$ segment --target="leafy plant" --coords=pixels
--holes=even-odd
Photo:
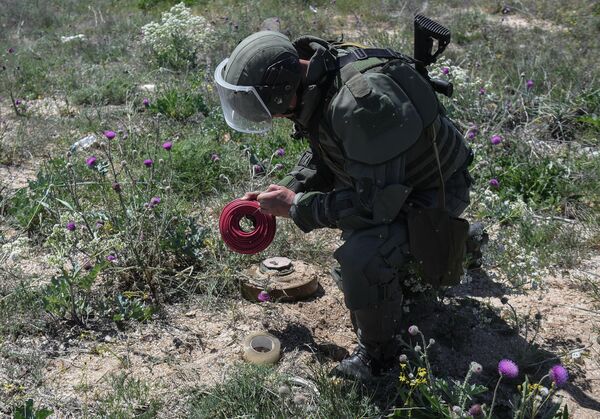
[[[51,283],[45,288],[43,300],[45,309],[52,314],[58,317],[75,322],[82,326],[85,326],[89,317],[93,312],[93,308],[90,301],[90,294],[91,288],[97,276],[103,268],[103,264],[96,264],[89,272],[85,273],[83,267],[77,265],[74,270],[68,271],[63,268],[60,276],[52,278]]]
[[[22,406],[17,408],[13,410],[13,419],[45,419],[54,413],[53,411],[45,408],[41,409],[34,409],[34,402],[32,399],[28,399]]]
[[[188,90],[182,91],[176,88],[169,88],[162,93],[150,107],[150,111],[161,114],[173,119],[181,121],[199,113],[206,113],[208,109],[204,102],[203,96],[200,93]]]

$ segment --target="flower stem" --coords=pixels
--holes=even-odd
[[[490,406],[490,410],[487,416],[487,419],[492,419],[492,415],[494,407],[498,389],[503,376],[501,374],[494,390],[492,402]]]

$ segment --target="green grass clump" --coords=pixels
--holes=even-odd
[[[242,364],[233,368],[224,383],[200,389],[192,397],[190,416],[194,418],[226,418],[247,416],[257,418],[294,417],[310,417],[339,418],[372,416],[378,413],[377,407],[370,402],[368,398],[360,395],[357,386],[332,379],[322,372],[313,377],[316,391],[300,387],[294,387],[288,376],[279,373],[271,367]]]

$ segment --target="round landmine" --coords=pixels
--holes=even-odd
[[[292,261],[288,258],[282,257],[272,257],[261,262],[259,266],[254,265],[241,272],[241,283],[242,295],[247,299],[251,301],[259,301],[258,296],[263,290],[268,292],[270,301],[293,301],[306,298],[315,293],[318,288],[318,277],[317,270],[311,265],[302,261]]]

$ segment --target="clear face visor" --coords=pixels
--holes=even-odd
[[[229,58],[225,58],[217,67],[215,71],[214,76],[224,116],[227,123],[230,127],[238,131],[246,133],[263,133],[271,129],[272,125],[272,116],[256,90],[253,86],[237,86],[229,83],[224,80],[223,73]]]

